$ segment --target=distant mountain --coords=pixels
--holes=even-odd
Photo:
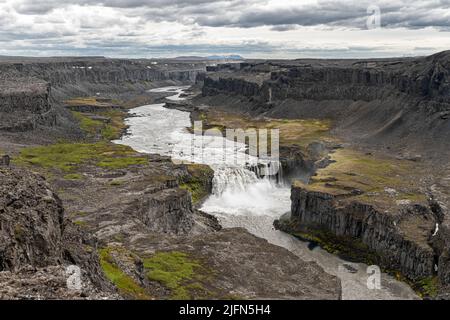
[[[244,60],[244,58],[242,56],[238,55],[214,55],[206,57],[209,60]]]
[[[244,58],[242,56],[238,55],[214,55],[210,56],[203,57],[199,56],[183,56],[177,57],[174,59],[179,60],[225,60],[244,60]]]

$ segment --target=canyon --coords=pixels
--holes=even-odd
[[[163,100],[170,92],[151,92],[153,88],[168,85],[192,84],[196,80],[185,77],[197,73],[197,65],[165,62],[161,72],[149,73],[147,66],[156,66],[149,61],[135,69],[132,61],[118,62],[124,71],[106,79],[102,69],[97,72],[96,59],[86,61],[83,68],[70,59],[64,62],[44,61],[24,61],[23,65],[5,66],[12,78],[23,69],[36,70],[34,82],[45,82],[50,91],[29,96],[26,91],[13,93],[18,96],[27,96],[31,103],[21,106],[23,115],[37,120],[32,125],[2,131],[1,152],[11,157],[11,164],[2,164],[1,171],[8,175],[21,176],[16,170],[33,171],[46,183],[43,190],[30,178],[30,190],[35,190],[37,199],[33,202],[16,180],[17,188],[11,190],[6,180],[2,179],[1,223],[3,238],[8,239],[0,252],[0,260],[6,262],[0,273],[2,284],[1,297],[7,299],[50,299],[54,298],[77,299],[234,299],[238,298],[339,299],[341,295],[339,279],[323,271],[317,264],[304,261],[287,250],[273,245],[241,228],[222,228],[215,217],[198,210],[198,203],[211,193],[213,174],[207,166],[198,165],[174,164],[169,157],[138,152],[128,147],[110,143],[125,132],[124,120],[131,108]],[[49,239],[50,247],[40,238],[27,240],[15,235],[20,230],[33,234],[26,223],[33,211],[45,222],[55,213],[40,209],[50,198],[41,194],[54,194],[58,201],[57,215],[61,226],[57,227],[55,237],[72,230],[76,234],[88,234],[92,240],[78,240],[78,246],[90,253],[79,257],[65,249],[65,242]],[[79,290],[67,289],[64,270],[71,265],[80,266],[83,286]],[[14,259],[9,256],[20,256],[22,245],[32,252],[45,249],[53,258],[48,260]],[[51,110],[56,115],[53,122],[41,121],[41,115]],[[47,108],[43,111],[32,108],[36,101],[44,101]],[[15,99],[7,98],[3,109],[14,108]],[[23,217],[14,227],[10,219],[16,215]],[[22,202],[29,204],[30,208],[16,205]],[[260,274],[271,275],[262,280]],[[5,112],[5,123],[10,114]],[[106,59],[108,66],[114,63]]]
[[[290,190],[290,212],[282,212],[269,223],[293,237],[285,239],[301,239],[351,261],[380,265],[384,271],[408,283],[421,295],[428,298],[448,298],[450,281],[449,254],[450,246],[448,209],[450,192],[448,159],[450,128],[450,52],[442,52],[429,57],[362,60],[248,60],[244,62],[220,64],[209,61],[133,60],[96,57],[74,58],[4,59],[0,60],[0,153],[11,156],[11,165],[1,164],[0,212],[2,245],[0,249],[0,282],[5,285],[0,298],[37,298],[184,299],[216,298],[339,299],[343,296],[341,280],[317,264],[261,238],[263,234],[243,228],[253,223],[218,214],[213,190],[218,174],[205,163],[174,163],[170,157],[155,147],[157,137],[146,141],[148,149],[123,142],[140,135],[133,131],[133,124],[164,109],[163,119],[172,109],[173,121],[180,116],[182,126],[189,127],[194,120],[202,120],[206,128],[280,128],[280,162],[282,169],[276,180]],[[79,292],[71,292],[65,286],[63,267],[73,264],[81,266],[85,287]],[[189,85],[184,94],[187,99],[170,99],[175,89],[151,90],[159,87]],[[264,178],[255,176],[254,187],[272,188]],[[52,284],[53,291],[42,285],[43,280]],[[188,118],[176,112],[189,112]]]
[[[331,121],[331,136],[314,137],[328,150],[328,158],[325,165],[314,166],[309,180],[293,182],[291,196],[291,213],[274,222],[276,227],[304,239],[312,240],[351,259],[377,264],[412,283],[416,287],[438,282],[443,296],[447,295],[448,217],[448,147],[449,123],[446,115],[449,111],[449,74],[450,52],[442,52],[432,56],[420,58],[357,60],[306,60],[250,62],[239,66],[227,65],[213,68],[203,78],[202,96],[196,99],[196,105],[212,105],[216,108],[246,115],[258,119],[325,119]],[[301,136],[296,145],[286,145],[291,149],[300,150],[308,160],[308,136],[303,147]],[[312,167],[305,164],[305,171]]]

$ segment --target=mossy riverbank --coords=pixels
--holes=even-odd
[[[377,154],[368,153],[348,148],[341,148],[330,154],[331,162],[328,166],[322,168],[312,177],[307,187],[308,190],[324,192],[335,195],[351,196],[356,200],[388,209],[406,203],[426,203],[427,197],[423,190],[419,177],[423,170],[420,164],[412,161],[392,158]]]
[[[271,129],[279,129],[279,145],[285,147],[299,146],[304,148],[313,142],[319,141],[326,142],[331,142],[335,140],[329,133],[333,123],[329,120],[307,119],[279,119],[265,118],[257,119],[251,118],[245,115],[213,109],[209,109],[194,114],[193,120],[203,121],[203,130],[217,129],[226,137],[226,129],[240,129],[244,130],[255,129],[267,129],[269,135]],[[268,141],[270,147],[270,138]]]
[[[71,107],[88,106],[94,106],[99,109],[91,112],[71,111],[84,134],[84,138],[80,141],[63,141],[48,145],[23,148],[14,160],[15,165],[35,166],[42,169],[49,174],[53,174],[55,170],[63,173],[63,177],[68,180],[78,180],[83,178],[80,167],[91,166],[107,170],[123,169],[135,165],[145,165],[148,161],[146,156],[138,153],[128,146],[114,144],[109,141],[120,138],[127,127],[124,120],[127,115],[125,109],[113,108],[112,105],[119,105],[123,102],[107,99],[101,99],[93,97],[85,98],[76,98],[66,101],[66,105]]]
[[[76,174],[77,168],[83,165],[93,165],[101,168],[112,169],[116,169],[125,168],[132,165],[139,165],[147,163],[147,158],[139,154],[127,146],[118,145],[103,141],[95,143],[59,143],[51,145],[25,148],[20,152],[19,156],[14,159],[14,164],[25,165],[33,165],[49,170],[54,169],[58,169],[66,174],[69,179],[79,178]]]

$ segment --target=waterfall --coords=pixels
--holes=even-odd
[[[269,182],[275,187],[283,184],[282,167],[280,163],[272,161],[273,162],[261,162],[255,165],[252,165],[248,167],[230,166],[211,166],[215,173],[213,180],[213,195],[220,195],[227,190],[233,192],[245,192],[248,186],[263,181]]]
[[[213,190],[213,195],[220,195],[227,190],[234,192],[244,192],[247,186],[257,182],[258,178],[255,173],[243,167],[234,167],[223,166],[219,167],[214,167]]]
[[[255,173],[258,179],[268,179],[275,182],[281,186],[285,184],[285,181],[283,173],[283,168],[281,162],[277,161],[267,161],[259,160],[257,164],[249,167],[249,171],[250,170]]]
[[[276,180],[272,179],[268,176],[258,177],[256,173],[249,168],[243,167],[237,167],[223,166],[221,167],[213,167],[215,174],[213,180],[213,193],[202,206],[202,210],[220,216],[238,215],[239,216],[272,216],[277,217],[286,212],[289,207],[289,189],[285,188],[278,184]]]

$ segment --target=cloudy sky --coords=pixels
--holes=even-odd
[[[171,57],[185,55],[237,54],[247,57],[261,58],[338,57],[376,57],[422,55],[450,49],[450,0],[430,0],[426,1],[404,0],[373,1],[343,0],[172,0],[96,0],[0,0],[0,55],[54,56],[59,55],[100,55],[112,57]]]

